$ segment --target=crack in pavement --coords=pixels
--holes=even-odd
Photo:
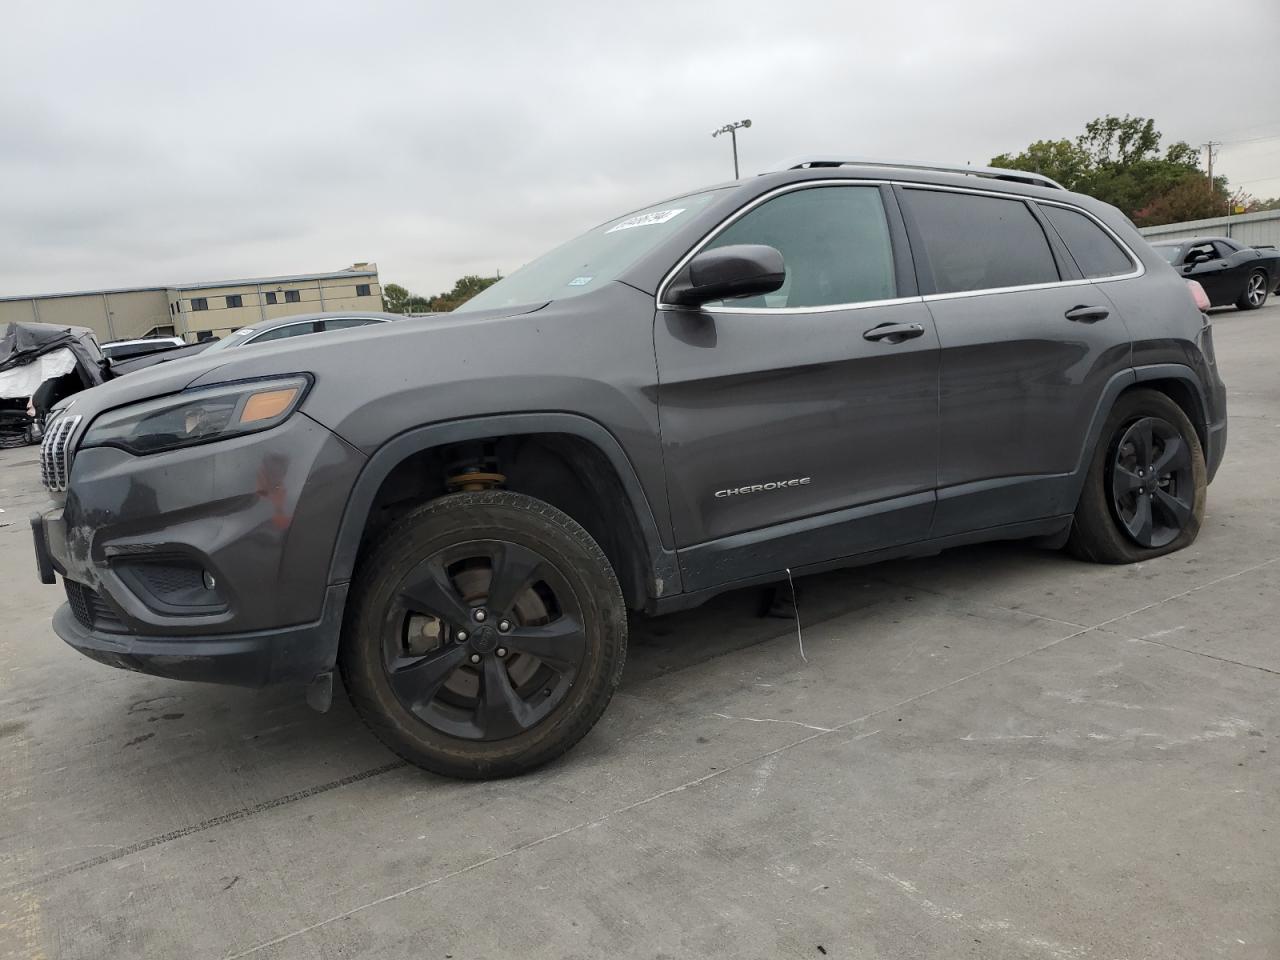
[[[0,894],[24,890],[86,870],[162,844],[229,823],[237,821],[332,790],[376,777],[408,766],[407,761],[399,760],[378,767],[246,807],[125,846],[99,856],[0,887]]]
[[[721,713],[713,713],[712,716],[722,719],[734,721],[740,721],[756,723],[775,723],[796,725],[808,729],[825,733],[832,732],[833,728],[822,727],[794,720],[766,718],[742,717],[729,715]]]
[[[1124,634],[1107,631],[1134,641],[1163,647],[1167,649],[1205,658],[1228,664],[1255,670],[1274,675],[1280,676],[1280,671],[1257,664],[1253,664],[1182,647],[1162,641],[1144,637],[1128,637]]]

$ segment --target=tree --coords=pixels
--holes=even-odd
[[[1222,215],[1226,209],[1225,204],[1210,187],[1207,177],[1186,177],[1141,210],[1135,211],[1132,218],[1137,226],[1147,226],[1203,219]]]
[[[1225,213],[1229,193],[1226,178],[1216,176],[1212,185],[1198,167],[1198,151],[1185,141],[1176,141],[1161,153],[1161,136],[1152,119],[1126,116],[1122,118],[1107,116],[1090,121],[1076,140],[1037,141],[1017,155],[1001,154],[990,161],[992,166],[1033,171],[1053,178],[1071,190],[1082,192],[1112,204],[1141,225],[1175,222],[1187,214],[1191,220]]]
[[[467,275],[458,279],[450,291],[429,297],[413,293],[403,286],[393,283],[386,284],[383,288],[383,301],[386,312],[403,314],[412,313],[445,312],[455,309],[500,279],[500,274],[493,277],[483,277],[476,275]]]
[[[496,282],[501,276],[483,277],[476,275],[466,275],[456,281],[452,290],[438,295],[430,299],[430,310],[440,312],[453,310]]]
[[[1118,165],[1130,165],[1157,155],[1161,136],[1155,129],[1153,120],[1126,116],[1122,119],[1109,115],[1086,123],[1085,133],[1077,139],[1077,144],[1088,157],[1094,167],[1104,167]]]
[[[1036,141],[1021,153],[1014,156],[1003,154],[991,159],[991,166],[1032,171],[1050,177],[1069,189],[1074,189],[1089,168],[1089,157],[1082,148],[1070,140],[1063,139],[1054,141]]]
[[[391,313],[405,313],[405,304],[411,295],[405,287],[394,283],[390,283],[383,286],[383,301],[384,311]]]

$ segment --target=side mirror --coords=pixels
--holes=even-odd
[[[778,290],[785,282],[786,270],[782,254],[775,248],[765,245],[744,244],[727,246],[704,251],[696,255],[674,280],[664,296],[667,301],[681,306],[698,306],[704,303],[727,298],[760,295]]]
[[[1206,251],[1202,251],[1193,254],[1187,258],[1187,265],[1192,266],[1198,265],[1215,259],[1213,255]]]

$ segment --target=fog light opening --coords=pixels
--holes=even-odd
[[[210,571],[204,570],[202,573],[202,579],[205,589],[212,591],[216,589],[216,579]]]

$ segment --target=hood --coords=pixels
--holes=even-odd
[[[263,344],[199,353],[137,370],[82,392],[57,405],[58,409],[68,409],[89,419],[106,410],[198,387],[233,381],[347,367],[361,367],[362,344],[386,338],[415,337],[427,332],[423,328],[452,329],[470,324],[537,311],[546,304],[535,304],[520,307],[446,315],[442,318],[407,318],[398,322],[309,335]]]
[[[192,386],[204,386],[231,380],[250,379],[290,373],[312,373],[362,367],[366,362],[387,352],[400,355],[432,349],[432,333],[440,334],[440,343],[451,343],[455,339],[448,335],[465,328],[540,311],[549,304],[538,303],[483,311],[460,312],[424,317],[408,317],[400,321],[285,339],[267,344],[230,348],[218,351],[203,359],[208,369],[192,382]],[[371,376],[378,376],[378,365],[364,369]]]
[[[175,361],[102,383],[89,389],[78,392],[54,405],[54,411],[67,410],[88,417],[109,409],[181,391],[205,371],[205,367],[181,361]]]

